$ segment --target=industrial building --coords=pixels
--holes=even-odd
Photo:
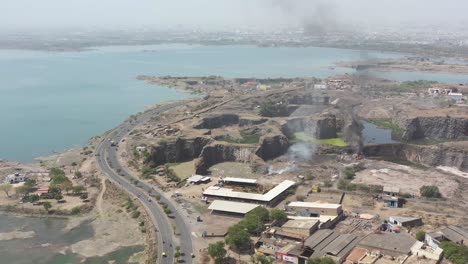
[[[401,233],[395,233],[384,232],[380,233],[372,233],[363,238],[359,243],[359,247],[367,249],[371,251],[378,250],[384,256],[389,256],[393,258],[399,259],[403,259],[410,255],[412,247],[417,241],[416,239],[408,235]]]
[[[257,180],[255,179],[237,178],[229,177],[225,177],[227,178],[220,178],[218,181],[219,183],[227,185],[246,186],[256,186],[257,184]]]
[[[287,195],[287,191],[295,185],[295,181],[285,180],[266,193],[264,194],[241,192],[235,191],[232,189],[224,188],[217,186],[212,186],[206,189],[203,193],[204,197],[235,201],[253,203],[261,204],[269,206],[274,206],[283,198]]]
[[[342,214],[343,210],[340,204],[323,203],[313,202],[292,202],[286,205],[286,210],[289,211],[303,212],[307,214],[311,217],[318,217],[321,215],[330,215],[337,216]]]
[[[230,201],[218,200],[216,200],[212,202],[208,208],[210,210],[212,214],[225,214],[237,216],[243,216],[246,214],[259,206],[258,204],[247,203],[243,203]]]
[[[351,251],[359,242],[359,237],[352,234],[341,234],[329,229],[325,229],[323,230],[319,230],[301,243],[287,243],[283,241],[274,239],[264,238],[259,239],[255,246],[256,252],[257,252],[267,255],[274,255],[278,261],[284,261],[288,263],[292,263],[305,264],[308,258],[323,257],[330,257],[337,263],[342,263]]]

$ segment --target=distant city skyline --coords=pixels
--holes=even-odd
[[[434,0],[356,0],[352,1],[344,0],[190,0],[173,0],[169,1],[161,0],[96,0],[16,0],[3,2],[0,9],[0,29],[90,27],[119,28],[143,26],[173,26],[180,25],[198,27],[208,29],[219,30],[225,27],[252,27],[262,29],[274,29],[278,27],[296,27],[300,26],[309,30],[348,30],[371,29],[384,26],[393,27],[400,27],[405,24],[410,28],[425,25],[436,25],[442,28],[453,28],[468,20],[465,13],[468,8],[468,3],[457,0],[448,0],[444,1]]]

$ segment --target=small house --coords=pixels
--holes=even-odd
[[[440,242],[445,241],[450,241],[462,245],[468,245],[468,229],[457,226],[449,226],[441,230],[430,233],[426,233],[425,241],[431,248],[435,249],[439,247]]]
[[[14,184],[18,183],[23,182],[26,180],[26,176],[22,174],[18,173],[14,173],[9,175],[5,178],[4,183],[9,184]]]
[[[384,205],[387,207],[393,207],[395,208],[402,207],[403,203],[403,200],[399,198],[400,189],[398,187],[384,186],[383,190],[382,199],[384,201]]]
[[[461,102],[463,99],[463,94],[461,93],[456,93],[450,92],[448,95],[448,97],[456,102]]]
[[[406,217],[396,216],[390,216],[389,219],[389,223],[392,225],[396,225],[400,227],[414,227],[423,225],[421,218]]]

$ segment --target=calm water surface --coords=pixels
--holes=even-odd
[[[398,54],[322,48],[259,48],[251,46],[154,45],[156,46],[139,46],[107,47],[85,52],[49,52],[0,50],[0,158],[24,161],[30,161],[35,157],[66,149],[83,145],[89,137],[100,134],[118,124],[131,114],[144,110],[145,106],[153,105],[168,100],[188,98],[189,95],[165,88],[146,84],[134,78],[138,75],[171,75],[175,76],[218,75],[229,77],[297,77],[306,76],[325,77],[341,73],[353,73],[353,69],[329,68],[334,62],[344,60],[357,60],[368,57],[381,58],[399,57]],[[461,75],[446,75],[391,72],[382,75],[386,77],[399,80],[429,79],[443,81],[468,82],[468,77]]]

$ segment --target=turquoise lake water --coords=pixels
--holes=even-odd
[[[299,77],[306,76],[325,77],[341,73],[354,73],[351,69],[337,68],[333,69],[329,68],[335,61],[358,60],[365,57],[386,58],[402,56],[398,54],[322,48],[259,48],[251,46],[154,45],[156,46],[136,46],[106,47],[84,52],[52,52],[0,50],[0,159],[11,159],[25,162],[30,161],[35,157],[83,145],[91,136],[98,135],[115,126],[132,114],[144,110],[146,106],[154,105],[163,101],[188,98],[190,95],[165,88],[146,84],[134,78],[138,75],[171,75],[175,76],[218,75],[229,77]],[[447,82],[468,83],[468,76],[412,73],[392,73],[381,74],[396,80],[410,80],[427,79]]]

